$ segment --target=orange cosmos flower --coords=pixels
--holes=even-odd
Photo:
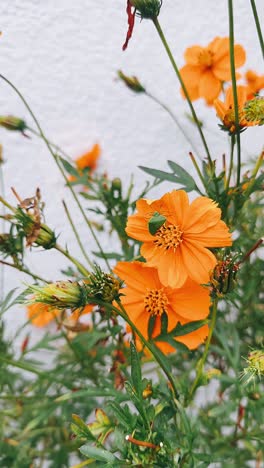
[[[183,287],[177,289],[173,289],[169,287],[164,287],[160,281],[157,270],[148,266],[141,262],[119,262],[113,271],[124,281],[126,286],[122,291],[123,295],[120,299],[130,319],[140,331],[145,338],[148,339],[148,326],[149,318],[154,315],[156,319],[152,337],[156,337],[161,332],[161,314],[166,311],[168,318],[168,331],[172,330],[179,322],[182,325],[193,321],[205,319],[208,315],[210,302],[209,291],[188,278]],[[195,349],[205,340],[208,334],[208,326],[206,325],[197,330],[183,336],[177,337],[177,341],[183,343],[190,349]],[[176,350],[166,342],[156,342],[157,346],[165,353],[169,353]]]
[[[90,169],[90,173],[94,170],[96,169],[98,160],[101,154],[101,149],[100,145],[96,143],[92,148],[92,149],[81,156],[75,160],[75,164],[81,175],[84,169]],[[73,176],[69,176],[69,181],[73,182],[76,178]]]
[[[184,56],[187,63],[180,69],[180,73],[186,87],[191,100],[193,101],[199,98],[204,98],[208,105],[212,105],[214,100],[218,97],[221,91],[221,86],[223,81],[228,81],[231,79],[229,45],[229,37],[217,37],[206,47],[195,45],[186,49]],[[235,45],[234,49],[235,57],[235,62],[236,68],[240,67],[245,63],[246,55],[244,49],[241,45]]]
[[[160,280],[164,286],[175,288],[182,287],[188,277],[200,284],[209,282],[209,272],[216,266],[216,259],[212,252],[204,247],[222,247],[232,245],[231,236],[226,225],[221,219],[221,211],[213,200],[206,197],[199,197],[190,204],[187,193],[182,190],[175,190],[164,195],[161,199],[153,201],[141,198],[136,204],[137,212],[128,218],[126,231],[129,236],[143,242],[141,249],[141,254],[147,261],[149,266],[157,268]],[[149,223],[157,213],[166,220],[155,233],[151,234],[149,228]]]
[[[227,130],[231,133],[236,132],[235,113],[234,106],[233,91],[232,87],[229,87],[226,92],[224,102],[218,99],[214,100],[214,106],[216,110],[218,117],[222,120],[223,124],[223,129]],[[247,100],[247,95],[248,87],[240,85],[237,88],[238,107],[239,117],[239,128],[241,129],[259,124],[259,120],[250,121],[246,119],[246,115],[244,107]]]
[[[247,99],[253,99],[257,93],[258,94],[264,87],[264,75],[259,75],[254,72],[255,71],[249,70],[245,73],[245,77],[247,82]]]
[[[38,327],[43,327],[47,325],[52,321],[56,318],[55,317],[61,313],[61,311],[57,309],[52,308],[51,306],[43,303],[35,303],[28,306],[27,307],[27,312],[28,318],[31,322],[34,325]]]

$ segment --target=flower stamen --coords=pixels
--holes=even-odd
[[[182,241],[182,235],[183,233],[177,225],[169,224],[166,223],[156,232],[155,237],[154,244],[158,247],[162,247],[166,250],[172,249],[175,251],[179,245]]]
[[[162,287],[162,289],[148,289],[144,299],[145,310],[151,315],[160,315],[165,312],[167,312],[168,301],[167,297]]]

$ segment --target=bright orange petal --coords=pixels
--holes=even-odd
[[[165,194],[160,200],[162,204],[166,207],[161,211],[164,216],[168,219],[166,220],[173,224],[177,224],[178,226],[182,226],[184,216],[189,207],[189,201],[187,193],[183,190],[174,190]]]
[[[61,312],[57,309],[52,309],[52,307],[46,304],[40,303],[35,303],[33,304],[32,304],[27,307],[27,311],[28,319],[30,320],[32,324],[38,327],[42,327],[47,325],[52,321],[53,321],[58,314]]]
[[[209,104],[213,102],[219,95],[221,91],[221,83],[218,78],[214,75],[211,69],[207,69],[203,74],[200,80],[199,85],[199,93],[200,97],[203,97]]]
[[[224,103],[218,99],[217,99],[215,100],[214,101],[214,106],[217,113],[217,116],[223,121],[225,116],[227,112],[227,108],[225,104],[226,103]]]
[[[228,59],[229,51],[229,38],[227,37],[216,37],[213,41],[209,43],[208,47],[214,54],[214,63],[218,62],[220,60],[224,60]]]
[[[189,233],[189,231],[197,233],[199,232],[203,232],[204,230],[213,226],[220,220],[221,216],[221,211],[213,200],[207,197],[197,197],[191,204],[188,210],[186,210],[184,218],[184,222],[182,228],[185,235]]]
[[[177,337],[177,341],[178,341],[184,344],[191,350],[195,349],[203,343],[206,339],[208,335],[209,331],[209,327],[206,325],[197,330],[181,337]]]
[[[198,244],[197,242],[193,242],[188,240],[181,245],[182,256],[183,258],[183,262],[189,275],[189,277],[199,284],[205,284],[209,282],[209,275],[210,271],[214,268],[217,262],[215,257],[212,252]]]
[[[199,46],[193,46],[188,48],[187,48],[184,54],[184,56],[185,60],[188,65],[199,65],[199,56],[204,49],[203,47]]]
[[[125,284],[129,284],[129,287],[133,289],[140,294],[145,294],[146,286],[144,285],[149,284],[148,288],[149,287],[156,287],[155,274],[156,272],[151,269],[143,269],[142,262],[118,262],[114,269],[113,268],[114,273],[120,277],[120,279],[124,280]],[[144,276],[144,281],[142,281],[142,276]]]
[[[176,313],[185,319],[194,321],[198,320],[202,320],[206,318],[209,314],[210,298],[209,294],[209,290],[201,286],[188,278],[187,280],[181,288],[168,291],[167,296],[170,301],[172,307]]]
[[[210,228],[205,229],[203,232],[196,232],[194,231],[190,232],[186,235],[186,239],[195,242],[199,243],[205,247],[223,247],[232,245],[232,241],[231,234],[228,229],[226,225],[223,221],[219,220],[215,225]]]
[[[202,75],[202,71],[201,67],[197,67],[192,65],[186,65],[180,69],[180,73],[183,81],[187,89],[190,99],[193,100],[198,99],[199,95],[198,94],[198,87],[199,81]],[[182,92],[182,93],[185,98],[183,91]]]
[[[92,148],[91,150],[84,154],[76,160],[76,164],[77,168],[81,170],[87,168],[95,169],[96,165],[97,165],[97,161],[100,156],[101,152],[101,148],[100,148],[99,144],[95,144]]]

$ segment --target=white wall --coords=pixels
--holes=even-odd
[[[188,156],[189,146],[167,115],[145,97],[134,95],[116,80],[116,70],[121,69],[128,74],[136,74],[150,91],[169,105],[183,121],[186,129],[203,156],[198,134],[183,116],[187,108],[179,93],[179,86],[151,22],[137,22],[133,37],[126,52],[122,52],[127,26],[125,10],[126,1],[58,0],[1,0],[0,10],[2,37],[0,41],[0,71],[18,86],[28,100],[50,139],[56,142],[75,158],[98,141],[102,145],[103,153],[99,168],[108,172],[110,176],[119,176],[125,179],[134,171],[137,188],[142,185],[146,176],[137,168],[138,164],[164,168],[166,159],[172,159],[181,163],[193,173]],[[61,207],[62,197],[71,203],[58,172],[43,143],[34,139],[30,140],[0,129],[0,141],[3,145],[5,162],[4,168],[6,195],[9,201],[13,201],[9,186],[14,185],[22,198],[32,196],[36,187],[40,186],[46,203],[46,221],[61,234],[60,239],[78,252],[71,230],[65,228],[65,216]],[[160,20],[179,65],[183,66],[183,53],[185,48],[196,43],[205,45],[217,35],[223,36],[228,35],[228,22],[227,1],[213,2],[209,0],[164,0]],[[235,0],[235,40],[245,46],[248,55],[247,64],[243,69],[252,68],[263,74],[263,63],[249,0]],[[227,138],[218,129],[214,110],[198,102],[196,106],[200,117],[206,120],[208,129],[206,135],[214,157],[220,157],[227,148]],[[66,265],[55,253],[37,253],[32,252],[30,263],[38,273],[52,279],[60,279],[59,268]],[[0,114],[16,114],[32,123],[23,105],[14,93],[4,82],[0,81]],[[263,129],[254,127],[243,134],[244,161],[259,154],[263,140]],[[5,278],[6,291],[20,284],[25,278],[13,271],[6,269]],[[24,309],[18,308],[6,314],[8,323],[13,326],[24,321]],[[90,237],[77,211],[73,211],[75,220],[89,250],[92,244]],[[255,1],[264,25],[264,11],[263,0]],[[165,189],[162,185],[156,194],[162,194]],[[105,247],[110,242],[104,238]]]

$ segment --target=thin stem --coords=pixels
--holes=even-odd
[[[188,92],[180,74],[179,70],[173,56],[165,37],[161,27],[157,18],[153,18],[153,22],[166,51],[171,63],[174,70],[180,83],[188,103],[193,119],[196,124],[198,130],[205,150],[211,167],[213,167],[213,163],[207,143],[205,138],[198,118],[189,96]]]
[[[58,168],[67,186],[71,192],[74,199],[77,204],[80,211],[89,229],[91,234],[97,245],[106,263],[107,266],[111,272],[111,269],[109,263],[99,242],[97,238],[91,223],[87,217],[85,212],[76,194],[68,180],[67,176],[66,176],[62,167],[58,160],[58,156],[54,153],[49,142],[46,138],[45,134],[43,132],[38,120],[24,97],[18,89],[7,78],[0,74],[0,78],[2,79],[12,88],[22,101],[30,114],[36,125],[42,138],[46,145]]]
[[[262,51],[263,59],[264,57],[264,42],[262,33],[261,28],[257,11],[256,5],[254,0],[250,0],[253,13],[256,26],[257,31],[260,44],[260,46]]]
[[[189,155],[195,168],[198,175],[205,189],[206,191],[207,189],[207,187],[206,182],[198,165],[192,152],[189,152]]]
[[[3,171],[3,170],[2,149],[0,146],[0,153],[1,151],[0,158],[0,190],[4,198],[5,194],[4,178]],[[3,302],[4,298],[4,286],[5,280],[4,276],[5,274],[4,270],[4,266],[5,265],[1,264],[1,268],[0,275],[1,275],[0,282],[0,302]],[[2,232],[4,232],[5,226],[5,217],[4,219],[5,213],[5,204],[2,208],[1,213],[1,228]]]
[[[80,237],[77,230],[76,229],[69,211],[67,206],[64,200],[62,201],[65,211],[66,215],[71,226],[77,241],[81,251],[82,252],[84,257],[90,266],[93,267],[94,265],[93,263],[88,256],[81,241]]]
[[[54,148],[54,149],[60,153],[67,159],[71,162],[73,161],[72,159],[61,147],[47,139],[48,143],[49,141],[50,146]],[[29,131],[34,135],[41,139],[43,139],[41,134],[36,131],[32,128],[27,125],[26,124],[26,129]]]
[[[175,399],[177,400],[178,396],[178,392],[175,381],[173,377],[169,371],[167,370],[162,361],[154,346],[147,340],[144,337],[139,330],[135,325],[130,319],[127,314],[121,302],[119,300],[117,301],[119,308],[117,308],[112,305],[110,307],[116,312],[129,324],[131,328],[138,336],[144,345],[151,353],[160,366],[163,371],[167,377],[171,385]],[[104,304],[104,306],[109,307],[109,304]]]
[[[207,358],[210,345],[213,333],[216,323],[218,301],[218,300],[219,299],[215,299],[213,303],[212,310],[212,314],[210,327],[209,332],[205,346],[204,352],[201,359],[200,360],[198,365],[197,374],[190,391],[189,399],[191,400],[191,399],[196,388],[201,378],[206,360]]]
[[[40,281],[47,283],[50,282],[41,277],[33,273],[25,268],[24,268],[21,266],[17,265],[1,260],[0,259],[0,264],[13,268],[17,269],[17,270],[30,276],[34,279]]]
[[[236,76],[235,66],[234,43],[234,28],[233,5],[233,0],[228,0],[229,25],[229,36],[230,58],[230,63],[232,82],[233,98],[234,102],[235,118],[235,122],[237,141],[237,178],[236,185],[238,186],[240,182],[241,162],[241,144],[240,139],[239,116],[239,112],[237,91]]]
[[[194,151],[198,156],[199,158],[198,151],[193,144],[187,133],[186,133],[184,129],[181,125],[177,118],[167,105],[165,104],[156,97],[147,91],[145,91],[145,95],[147,96],[165,110],[170,116],[175,123],[178,128],[185,138],[187,140]]]
[[[235,135],[232,134],[231,139],[231,144],[230,159],[229,168],[228,177],[225,186],[226,190],[228,190],[230,183],[232,172],[233,170],[234,150],[236,138]]]
[[[89,272],[79,261],[72,256],[70,254],[67,250],[63,249],[64,248],[57,244],[53,247],[58,251],[74,264],[78,270],[84,277],[88,277],[90,273]]]

